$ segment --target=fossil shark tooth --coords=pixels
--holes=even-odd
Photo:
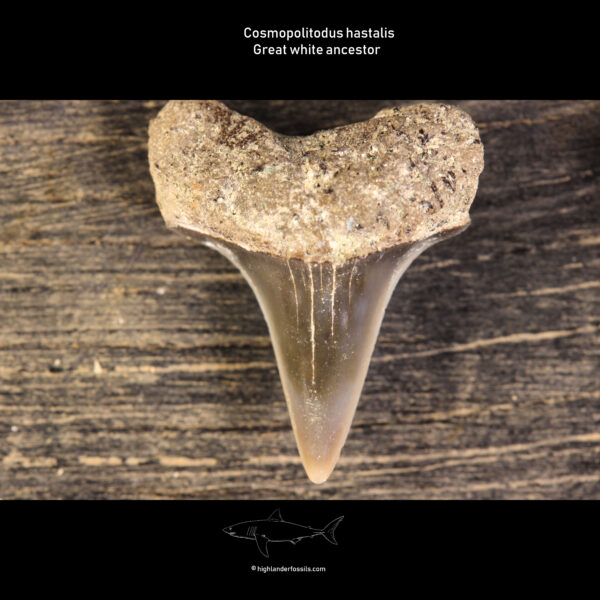
[[[198,239],[227,257],[242,273],[254,291],[267,322],[300,455],[309,478],[317,484],[326,480],[335,466],[351,426],[386,307],[400,277],[419,254],[432,245],[465,229],[470,222],[468,214],[483,166],[483,149],[476,126],[463,110],[443,104],[417,104],[402,108],[384,109],[368,121],[299,137],[281,135],[215,101],[170,101],[150,124],[149,159],[158,205],[168,227]]]

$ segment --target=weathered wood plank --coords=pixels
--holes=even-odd
[[[307,480],[298,459],[266,326],[251,291],[237,271],[217,253],[166,231],[155,203],[147,163],[147,124],[163,101],[0,102],[0,498],[600,498],[600,101],[457,101],[480,125],[486,161],[468,232],[431,249],[416,261],[400,283],[387,312],[356,418],[339,464],[328,483],[316,487]],[[404,102],[389,101],[229,101],[229,105],[294,135],[369,117],[379,108]]]

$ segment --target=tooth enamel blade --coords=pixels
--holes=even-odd
[[[414,259],[427,248],[440,240],[442,236],[434,236],[422,242],[404,245],[360,258],[353,259],[339,266],[328,263],[308,263],[295,259],[285,259],[248,251],[216,240],[205,240],[206,244],[220,252],[236,265],[253,289],[267,322],[299,452],[308,477],[315,483],[322,483],[329,477],[337,462],[349,431],[356,410],[386,307],[399,279]]]

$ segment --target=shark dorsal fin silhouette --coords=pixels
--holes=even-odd
[[[268,550],[268,544],[269,540],[266,536],[262,535],[257,535],[255,532],[255,538],[258,548],[262,555],[268,558],[269,557]]]
[[[268,520],[275,521],[281,521],[283,520],[280,513],[280,509],[276,509],[269,517]]]

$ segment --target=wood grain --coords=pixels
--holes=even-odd
[[[402,279],[388,309],[353,426],[340,462],[329,481],[317,487],[307,480],[298,458],[267,329],[253,294],[236,269],[216,252],[168,232],[158,211],[147,164],[147,125],[164,101],[3,101],[0,112],[0,498],[189,498],[234,499],[567,498],[600,498],[600,101],[460,101],[480,127],[486,162],[468,231],[424,253]],[[298,134],[371,117],[378,109],[405,101],[228,101],[230,106],[261,119],[284,133]]]

